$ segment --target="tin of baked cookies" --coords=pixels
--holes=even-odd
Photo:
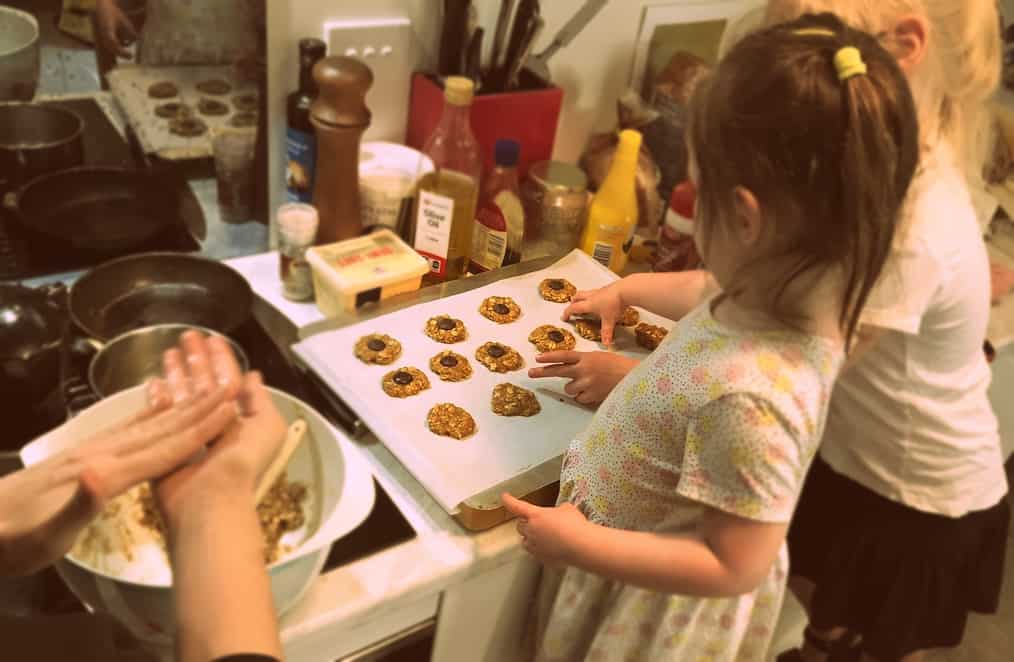
[[[441,436],[445,436],[460,440],[472,435],[476,430],[476,423],[470,414],[462,408],[450,403],[439,403],[430,409],[427,416],[427,426],[431,432]]]
[[[505,324],[513,322],[519,318],[521,314],[521,310],[517,303],[510,297],[491,296],[485,299],[479,307],[479,312],[486,318],[499,324]]]
[[[568,331],[552,325],[542,325],[533,330],[529,336],[528,340],[541,352],[545,352],[563,350],[570,350],[574,348],[576,344],[576,338]]]
[[[405,367],[387,373],[382,380],[382,388],[390,397],[402,398],[416,395],[422,391],[431,387],[429,381],[424,373],[413,367]]]
[[[602,340],[601,333],[601,321],[593,318],[577,318],[573,323],[574,328],[581,337],[592,341],[599,342]]]
[[[644,323],[641,323],[636,326],[635,331],[636,340],[637,344],[648,349],[652,350],[656,349],[669,332],[665,328]]]
[[[354,355],[365,363],[384,365],[390,364],[400,356],[402,349],[399,341],[385,334],[370,334],[359,339],[356,343],[354,350]]]
[[[486,342],[476,350],[476,359],[483,365],[493,372],[502,373],[521,369],[524,365],[524,360],[516,350],[500,343],[494,342]]]
[[[439,353],[430,359],[430,368],[442,381],[455,382],[462,381],[469,378],[472,373],[472,368],[467,358],[450,350]]]
[[[628,327],[632,327],[638,324],[639,320],[639,314],[637,310],[630,306],[626,306],[621,313],[619,318],[616,323],[621,326]]]
[[[539,292],[543,299],[553,302],[560,303],[565,303],[570,302],[577,290],[575,286],[565,279],[555,278],[550,278],[542,281],[539,286]]]
[[[463,341],[467,338],[467,330],[462,321],[451,317],[447,315],[439,315],[428,320],[425,327],[425,333],[432,339],[445,344],[451,344]]]
[[[533,392],[509,383],[502,383],[495,386],[492,393],[491,404],[492,411],[496,414],[503,416],[523,416],[528,417],[540,413],[541,406],[536,396]]]

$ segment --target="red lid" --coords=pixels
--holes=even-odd
[[[682,217],[693,220],[696,201],[696,189],[692,181],[686,180],[675,187],[672,192],[669,204],[670,209]]]

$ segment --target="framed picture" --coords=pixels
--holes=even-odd
[[[717,61],[722,38],[730,24],[743,15],[764,5],[764,0],[670,0],[664,3],[654,4],[644,7],[632,65],[630,87],[640,92],[644,98],[650,100],[655,77],[668,66],[674,55],[681,54],[702,60],[710,66]]]

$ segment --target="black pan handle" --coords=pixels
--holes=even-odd
[[[311,370],[300,367],[299,369],[309,386],[326,406],[328,411],[322,413],[340,427],[353,439],[358,438],[367,430],[361,420],[339,397],[335,395],[325,383]]]

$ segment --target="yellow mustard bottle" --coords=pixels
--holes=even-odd
[[[636,192],[636,174],[642,137],[637,130],[625,130],[620,133],[618,146],[608,173],[592,202],[588,212],[587,220],[580,244],[582,250],[618,275],[625,268],[638,219],[638,204]]]

